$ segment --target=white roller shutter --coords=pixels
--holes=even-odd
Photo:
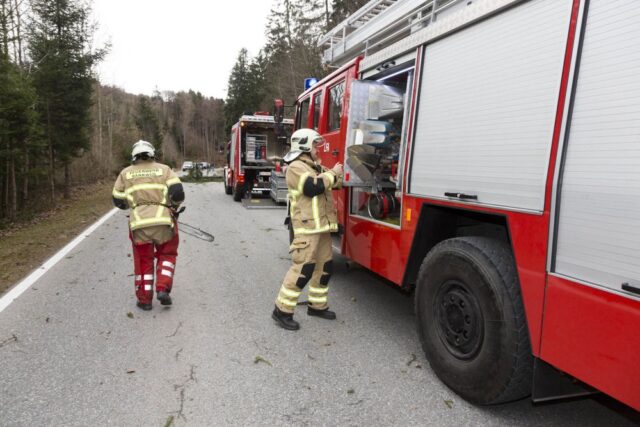
[[[640,284],[640,0],[591,0],[589,9],[584,44],[576,89],[575,102],[571,120],[560,196],[557,238],[556,271],[561,274],[620,291],[622,283],[627,282],[637,288]]]
[[[478,203],[510,208],[538,211],[543,209],[545,184],[570,18],[571,0],[532,0],[426,47],[422,76],[411,172],[410,193],[444,199],[444,192],[463,193],[477,196]]]

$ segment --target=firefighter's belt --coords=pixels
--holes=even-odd
[[[163,206],[168,208],[172,208],[172,206],[164,204],[165,203],[151,202],[141,202],[132,207],[135,208],[139,206],[150,206],[148,205]]]

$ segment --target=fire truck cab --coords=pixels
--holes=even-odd
[[[323,37],[324,60],[339,68],[298,97],[295,126],[317,129],[327,140],[319,155],[327,168],[340,161],[345,165],[344,188],[334,193],[342,230],[338,245],[342,254],[415,295],[417,326],[423,349],[434,372],[450,388],[469,401],[480,404],[502,403],[530,395],[537,401],[602,391],[640,411],[640,215],[640,49],[640,4],[634,0],[476,0],[373,0]]]
[[[230,140],[228,144],[228,163],[224,170],[224,184],[226,194],[233,195],[234,201],[239,201],[248,193],[255,191],[267,193],[271,190],[270,181],[273,172],[288,150],[288,135],[290,135],[293,124],[293,119],[284,119],[276,126],[274,118],[266,113],[257,113],[253,115],[242,115],[238,122],[232,126]]]

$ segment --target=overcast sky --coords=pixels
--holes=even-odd
[[[109,40],[111,44],[110,53],[98,68],[101,83],[115,85],[131,93],[151,94],[154,89],[178,91],[192,89],[209,96],[224,98],[230,71],[241,48],[246,47],[252,57],[264,46],[266,20],[273,2],[269,0],[93,0],[94,18],[99,25],[96,42]]]

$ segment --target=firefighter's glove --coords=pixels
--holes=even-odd
[[[185,206],[178,208],[177,206],[171,208],[171,213],[173,217],[177,220],[179,217],[179,215],[185,211],[186,207],[183,207]]]

